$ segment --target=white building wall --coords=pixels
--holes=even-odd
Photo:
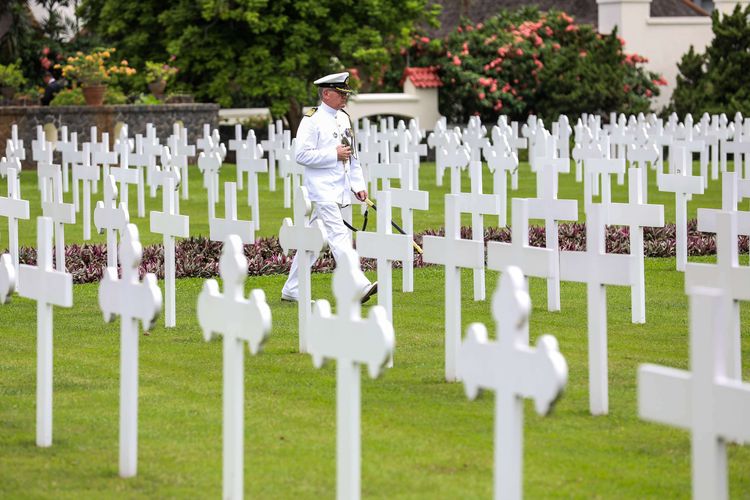
[[[627,53],[636,53],[647,58],[649,62],[644,65],[649,69],[664,76],[668,85],[660,88],[661,93],[654,101],[654,107],[657,111],[667,105],[674,89],[678,72],[677,64],[692,44],[697,52],[702,53],[713,38],[710,17],[650,17],[650,0],[598,0],[598,28],[601,33],[611,33],[617,25],[619,34],[626,42],[624,49]]]

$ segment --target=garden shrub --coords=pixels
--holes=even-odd
[[[64,89],[57,94],[50,103],[50,106],[67,106],[76,105],[81,106],[86,104],[81,88],[76,88]],[[127,103],[127,98],[119,88],[110,86],[107,89],[104,100],[104,105],[121,105]]]
[[[443,86],[440,90],[440,112],[453,123],[466,122],[471,115],[478,115],[486,122],[494,122],[499,114],[508,114],[512,119],[523,120],[531,113],[547,119],[566,113],[572,120],[582,112],[606,114],[612,111],[627,113],[649,112],[651,97],[659,94],[658,86],[666,83],[660,76],[643,68],[644,57],[623,52],[624,41],[614,33],[610,35],[599,34],[589,25],[575,23],[572,17],[561,11],[540,12],[537,8],[526,7],[516,10],[504,10],[483,23],[465,22],[443,40],[432,40],[423,36],[416,37],[406,55],[411,66],[440,66]]]
[[[750,4],[743,9],[738,4],[731,14],[721,16],[717,10],[711,15],[714,38],[703,54],[697,53],[692,45],[678,64],[679,73],[676,79],[676,86],[665,114],[676,112],[682,120],[687,113],[700,115],[706,112],[713,114],[725,113],[731,117],[738,111],[746,115],[750,114],[750,74],[747,69],[750,65]]]

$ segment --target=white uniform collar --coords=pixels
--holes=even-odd
[[[335,117],[336,114],[338,110],[335,109],[328,105],[323,102],[321,102],[320,110],[321,109],[325,111],[331,115]]]

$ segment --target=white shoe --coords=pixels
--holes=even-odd
[[[282,301],[293,302],[295,303],[298,302],[298,299],[299,298],[290,296],[282,292],[281,295],[281,299]]]

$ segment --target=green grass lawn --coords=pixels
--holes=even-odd
[[[162,317],[149,336],[140,336],[139,469],[137,478],[125,480],[118,478],[119,322],[105,324],[97,304],[97,284],[75,285],[73,309],[55,308],[55,356],[54,443],[48,450],[35,447],[36,304],[17,297],[0,312],[0,498],[215,497],[221,493],[222,350],[220,341],[204,342],[194,310],[202,279],[186,279],[177,281],[177,329],[164,329]],[[552,416],[539,418],[527,401],[524,440],[524,492],[527,498],[684,498],[690,495],[690,433],[638,420],[636,372],[640,363],[656,363],[679,368],[688,368],[687,302],[682,274],[676,272],[674,259],[649,259],[646,265],[647,325],[631,325],[629,289],[613,286],[608,293],[610,415],[592,418],[588,411],[585,285],[562,283],[562,312],[546,312],[546,286],[542,280],[530,279],[533,308],[530,327],[532,342],[546,332],[556,336],[569,367],[569,383]],[[444,276],[440,266],[415,270],[415,293],[400,293],[401,271],[394,271],[395,366],[377,380],[362,377],[362,491],[365,498],[489,498],[492,490],[494,396],[488,393],[475,402],[467,401],[461,384],[443,383]],[[296,306],[278,300],[285,275],[249,278],[247,287],[264,289],[273,315],[273,330],[262,355],[246,357],[245,426],[245,494],[252,498],[332,498],[335,490],[335,364],[314,370],[310,356],[297,353]],[[750,447],[728,446],[730,490],[733,499],[750,496]],[[270,194],[262,181],[262,235],[273,235],[290,210],[281,208],[281,190]],[[494,333],[488,302],[473,302],[471,272],[463,271],[463,325],[480,320]],[[416,215],[417,228],[442,226],[442,190],[434,187],[434,167],[424,166],[421,186],[431,189],[431,212]],[[183,203],[183,213],[191,214],[192,234],[206,234],[205,198],[196,175],[191,181],[193,200]],[[314,274],[313,297],[331,299],[331,274]],[[720,184],[713,182],[707,195],[696,198],[690,209],[694,217],[695,206],[719,206]],[[561,198],[583,192],[571,174],[561,182]],[[743,335],[743,374],[750,377],[750,337]],[[525,173],[516,196],[533,196],[532,175]],[[34,198],[33,172],[24,172],[24,197]],[[146,221],[137,219],[144,242],[159,242],[162,237],[149,234]],[[672,197],[654,194],[650,199],[667,202],[666,220],[674,220]],[[34,228],[27,223],[22,228],[23,244],[34,245]],[[488,296],[494,291],[498,273],[487,271]],[[68,241],[81,241],[80,226],[68,229]],[[615,198],[623,199],[625,188],[616,186]],[[743,325],[748,325],[748,309],[742,306]]]
[[[446,170],[442,187],[435,186],[435,163],[424,163],[420,171],[420,189],[430,191],[430,211],[414,211],[415,231],[442,227],[444,223],[444,205],[443,196],[450,191],[450,173]],[[276,192],[269,192],[267,174],[259,175],[259,185],[261,226],[256,236],[262,237],[277,235],[284,217],[292,217],[292,209],[283,207],[283,183],[278,179]],[[208,235],[207,195],[202,186],[202,177],[196,166],[191,166],[189,183],[190,199],[181,201],[181,213],[190,216],[190,235]],[[41,215],[40,194],[38,190],[36,173],[30,169],[22,172],[22,196],[30,202],[31,219],[19,222],[20,245],[36,246],[36,233],[35,216]],[[141,242],[145,244],[162,243],[162,235],[150,233],[148,211],[162,209],[161,191],[152,199],[146,191],[146,218],[137,218],[136,189],[130,186],[129,195],[131,221],[139,225]],[[583,184],[575,182],[574,166],[570,173],[560,175],[559,188],[559,198],[579,200],[579,220],[584,221]],[[721,182],[710,181],[706,194],[694,196],[694,200],[688,204],[688,218],[695,218],[697,207],[721,207]],[[656,177],[654,171],[649,171],[649,202],[663,204],[666,222],[675,221],[674,195],[670,193],[660,193],[656,186]],[[536,179],[525,162],[519,169],[519,190],[511,191],[509,182],[508,197],[536,197]],[[216,206],[217,217],[224,217],[223,182],[236,181],[236,167],[228,163],[221,169],[221,200]],[[65,227],[66,242],[82,243],[82,225],[79,213],[76,225]],[[247,220],[250,216],[246,191],[239,191],[238,196],[238,218]],[[621,186],[612,180],[613,201],[627,202],[627,182]],[[492,192],[492,176],[485,164],[483,177],[484,192]],[[0,249],[7,245],[7,232],[4,221],[0,221]],[[92,242],[106,242],[106,236],[96,234],[92,219]],[[463,174],[462,191],[470,191],[468,171]],[[103,193],[100,185],[100,193],[92,195],[92,215],[96,201],[102,199]],[[485,226],[497,225],[497,218],[488,216],[485,220]],[[355,208],[355,227],[361,227],[360,210]],[[376,227],[376,215],[369,216],[368,229]],[[72,202],[72,190],[64,195],[66,202]],[[5,196],[6,190],[4,180],[0,184],[0,192]],[[463,224],[470,225],[470,216],[464,215]],[[393,217],[398,221],[401,215],[396,213]],[[698,173],[697,162],[694,171]],[[508,225],[511,220],[509,210]]]

